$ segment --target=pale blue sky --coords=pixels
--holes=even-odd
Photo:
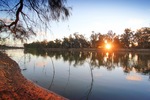
[[[50,32],[48,30],[46,36],[43,32],[44,35],[39,34],[35,39],[34,37],[34,41],[39,40],[47,39],[48,40],[53,40],[57,38],[60,39],[67,37],[71,34],[77,32],[81,34],[85,35],[85,37],[89,38],[92,33],[92,31],[99,32],[103,34],[105,34],[110,30],[111,30],[117,34],[121,34],[123,33],[125,28],[130,28],[135,31],[137,29],[143,27],[150,27],[150,0],[67,0],[67,5],[72,7],[71,13],[72,13],[68,20],[64,21],[56,22],[51,22]],[[1,12],[0,16],[4,15]]]
[[[133,30],[135,30],[142,27],[150,27],[150,0],[68,0],[68,1],[67,5],[72,7],[73,8],[71,11],[72,14],[68,20],[60,22],[52,22],[51,25],[51,31],[47,33],[47,36],[42,37],[39,39],[48,38],[48,40],[50,40],[57,39],[55,38],[61,39],[65,36],[67,37],[71,34],[76,33],[74,32],[79,32],[79,34],[82,34],[86,36],[87,38],[90,37],[92,31],[99,32],[103,34],[105,34],[110,30],[118,34],[122,34],[123,33],[125,28],[130,28]]]

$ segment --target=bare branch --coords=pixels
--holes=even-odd
[[[5,13],[8,14],[8,18],[13,17],[14,20],[13,20],[10,22],[9,23],[1,19],[0,20],[0,32],[8,31],[8,32],[12,33],[12,35],[16,38],[22,39],[25,38],[25,39],[32,35],[36,35],[34,31],[33,25],[35,27],[42,27],[42,32],[44,29],[46,30],[50,28],[48,27],[50,23],[48,23],[52,20],[56,20],[57,21],[61,18],[64,20],[66,18],[70,15],[69,9],[65,7],[64,2],[65,4],[66,0],[15,0],[18,2],[11,4],[11,0],[0,0],[0,11]],[[27,11],[33,11],[29,16],[27,13]],[[40,25],[38,24],[39,22],[40,24]],[[34,19],[33,17],[34,15]],[[44,27],[45,25],[45,29]],[[21,23],[23,24],[20,24]]]
[[[33,20],[31,20],[29,16],[23,12],[21,12],[22,16],[28,17],[27,18],[30,22],[35,23]],[[26,21],[25,18],[24,21]]]
[[[19,15],[22,11],[23,7],[23,0],[20,0],[19,5],[20,3],[20,5],[16,13],[16,20],[9,25],[8,24],[9,29],[12,25],[15,25],[14,29],[15,29],[17,24],[19,20]]]

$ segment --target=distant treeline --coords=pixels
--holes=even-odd
[[[12,46],[0,45],[0,49],[23,49],[23,47],[16,47]]]
[[[118,35],[112,31],[109,31],[107,34],[95,33],[93,30],[89,39],[87,39],[84,35],[76,33],[73,34],[68,37],[64,37],[61,41],[61,39],[57,39],[53,41],[50,41],[44,40],[40,42],[39,41],[28,44],[24,44],[24,47],[27,48],[35,48],[39,49],[46,48],[104,48],[106,44],[110,43],[112,47],[115,48],[133,48],[146,49],[150,49],[150,29],[149,27],[146,27],[139,29],[135,32],[128,28],[125,29],[123,34],[119,35]]]

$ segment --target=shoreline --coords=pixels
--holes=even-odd
[[[49,51],[104,51],[117,52],[150,52],[150,49],[109,49],[111,50],[97,48],[67,48],[69,49],[63,48],[45,48],[42,50]],[[31,48],[29,48],[29,49],[33,49]],[[27,49],[28,49],[28,48],[27,48]]]
[[[26,79],[21,73],[21,71],[18,64],[10,58],[5,54],[0,52],[0,99],[9,100],[24,100],[29,99],[35,100],[33,99],[48,100],[69,100],[51,91],[49,91],[37,85],[29,80]]]
[[[108,51],[113,52],[150,52],[150,49],[143,49],[139,48],[141,49],[135,48],[121,48],[117,49],[119,48],[112,49],[108,50],[110,49],[98,48],[44,48],[42,49],[38,49],[37,50],[52,51],[106,51],[110,52]],[[0,50],[4,50],[17,49],[25,49],[23,50],[30,49],[35,49],[37,48],[22,48],[24,47],[20,48],[21,47],[17,48],[11,47],[13,48],[0,48]]]
[[[9,100],[24,100],[29,99],[52,100],[68,100],[68,99],[61,96],[51,91],[45,89],[39,86],[31,81],[26,79],[21,73],[21,69],[20,69],[18,64],[4,53],[0,52],[0,99]],[[105,49],[89,48],[83,48],[79,49],[73,48],[69,49],[51,48],[48,49],[46,49],[44,50],[51,51],[60,51],[64,50],[69,51],[90,51],[94,52],[95,51],[100,51]],[[115,52],[132,52],[149,53],[150,55],[150,49],[116,49]]]

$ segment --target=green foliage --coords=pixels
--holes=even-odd
[[[137,31],[134,35],[135,42],[139,43],[138,44],[138,46],[136,47],[141,48],[150,48],[150,28],[146,27],[144,28],[142,28],[138,30]]]
[[[125,32],[121,35],[121,40],[120,38],[122,45],[122,47],[125,48],[129,48],[131,43],[132,43],[132,41],[133,37],[132,39],[133,34],[132,30],[127,28],[123,31]]]
[[[35,48],[39,49],[48,48],[104,48],[106,43],[105,42],[109,43],[113,46],[112,47],[116,49],[121,48],[150,48],[150,28],[149,28],[145,27],[147,28],[142,28],[134,32],[130,29],[126,28],[124,31],[124,33],[120,35],[116,35],[116,33],[111,32],[113,31],[108,31],[108,33],[107,34],[95,33],[93,30],[89,41],[84,37],[85,36],[77,33],[73,33],[75,34],[68,36],[70,37],[64,37],[63,40],[55,39],[57,40],[51,41],[47,41],[45,40],[41,42],[35,42],[28,44],[24,44],[24,47],[27,48]]]
[[[33,48],[40,49],[44,48],[41,42],[35,42],[28,44],[24,44],[24,47],[27,48]]]

